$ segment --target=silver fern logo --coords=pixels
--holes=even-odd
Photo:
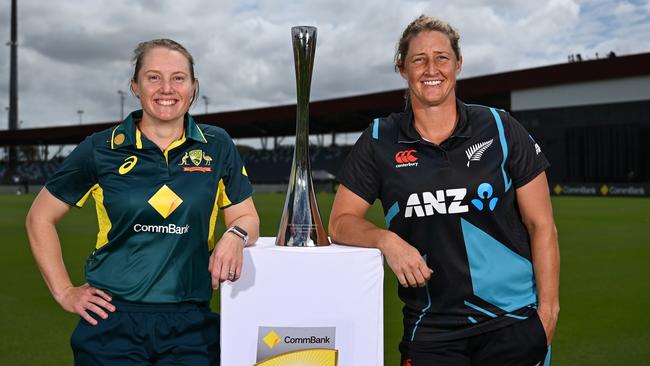
[[[478,143],[471,146],[466,150],[466,154],[468,159],[467,167],[469,167],[471,161],[480,161],[483,154],[493,143],[493,139]]]

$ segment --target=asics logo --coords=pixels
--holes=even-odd
[[[137,156],[133,155],[126,158],[124,163],[119,167],[118,171],[120,175],[122,175],[126,174],[133,169],[133,168],[136,164],[138,160]]]
[[[414,215],[417,217],[431,216],[435,214],[451,214],[464,213],[469,211],[468,206],[461,203],[467,193],[467,189],[463,188],[454,189],[438,190],[435,193],[431,192],[413,193],[408,197],[404,217],[409,218]]]
[[[399,164],[415,163],[418,159],[417,157],[412,154],[416,152],[416,150],[412,149],[410,150],[405,150],[397,152],[395,156],[395,161]]]

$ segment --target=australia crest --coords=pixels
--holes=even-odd
[[[199,149],[195,149],[184,153],[184,154],[179,165],[183,166],[183,171],[188,172],[210,172],[211,170],[212,157],[206,154],[203,150]]]

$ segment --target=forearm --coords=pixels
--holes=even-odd
[[[259,237],[259,220],[258,215],[248,214],[239,217],[231,222],[230,227],[234,226],[238,226],[244,229],[248,234],[248,245],[251,245],[255,243]]]
[[[397,235],[389,230],[383,229],[376,226],[364,218],[351,214],[342,214],[338,216],[331,218],[329,229],[330,236],[333,242],[343,244],[354,246],[372,248],[377,248],[384,252],[386,243],[390,242],[390,238]]]
[[[55,225],[38,219],[29,214],[26,221],[26,226],[31,250],[42,275],[50,291],[55,299],[59,301],[64,291],[73,286],[64,264],[61,248]]]
[[[379,228],[364,218],[371,205],[341,184],[335,198],[330,216],[329,231],[333,242],[355,246],[380,249],[387,263],[395,274],[400,284],[405,287],[423,287],[430,278],[432,271],[425,262],[419,251],[394,233],[388,230]]]
[[[259,225],[260,221],[251,196],[245,200],[237,204],[224,209],[224,222],[227,228],[234,226],[239,226],[247,232],[248,236],[248,244],[251,245],[255,243],[259,236]]]
[[[557,232],[553,222],[539,227],[535,227],[529,228],[534,269],[538,295],[538,305],[540,309],[547,311],[556,316],[559,312],[559,289],[560,267],[560,259]]]

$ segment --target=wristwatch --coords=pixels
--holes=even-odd
[[[231,227],[226,230],[226,233],[232,233],[240,237],[243,241],[245,247],[248,243],[248,234],[244,229],[236,225]]]

